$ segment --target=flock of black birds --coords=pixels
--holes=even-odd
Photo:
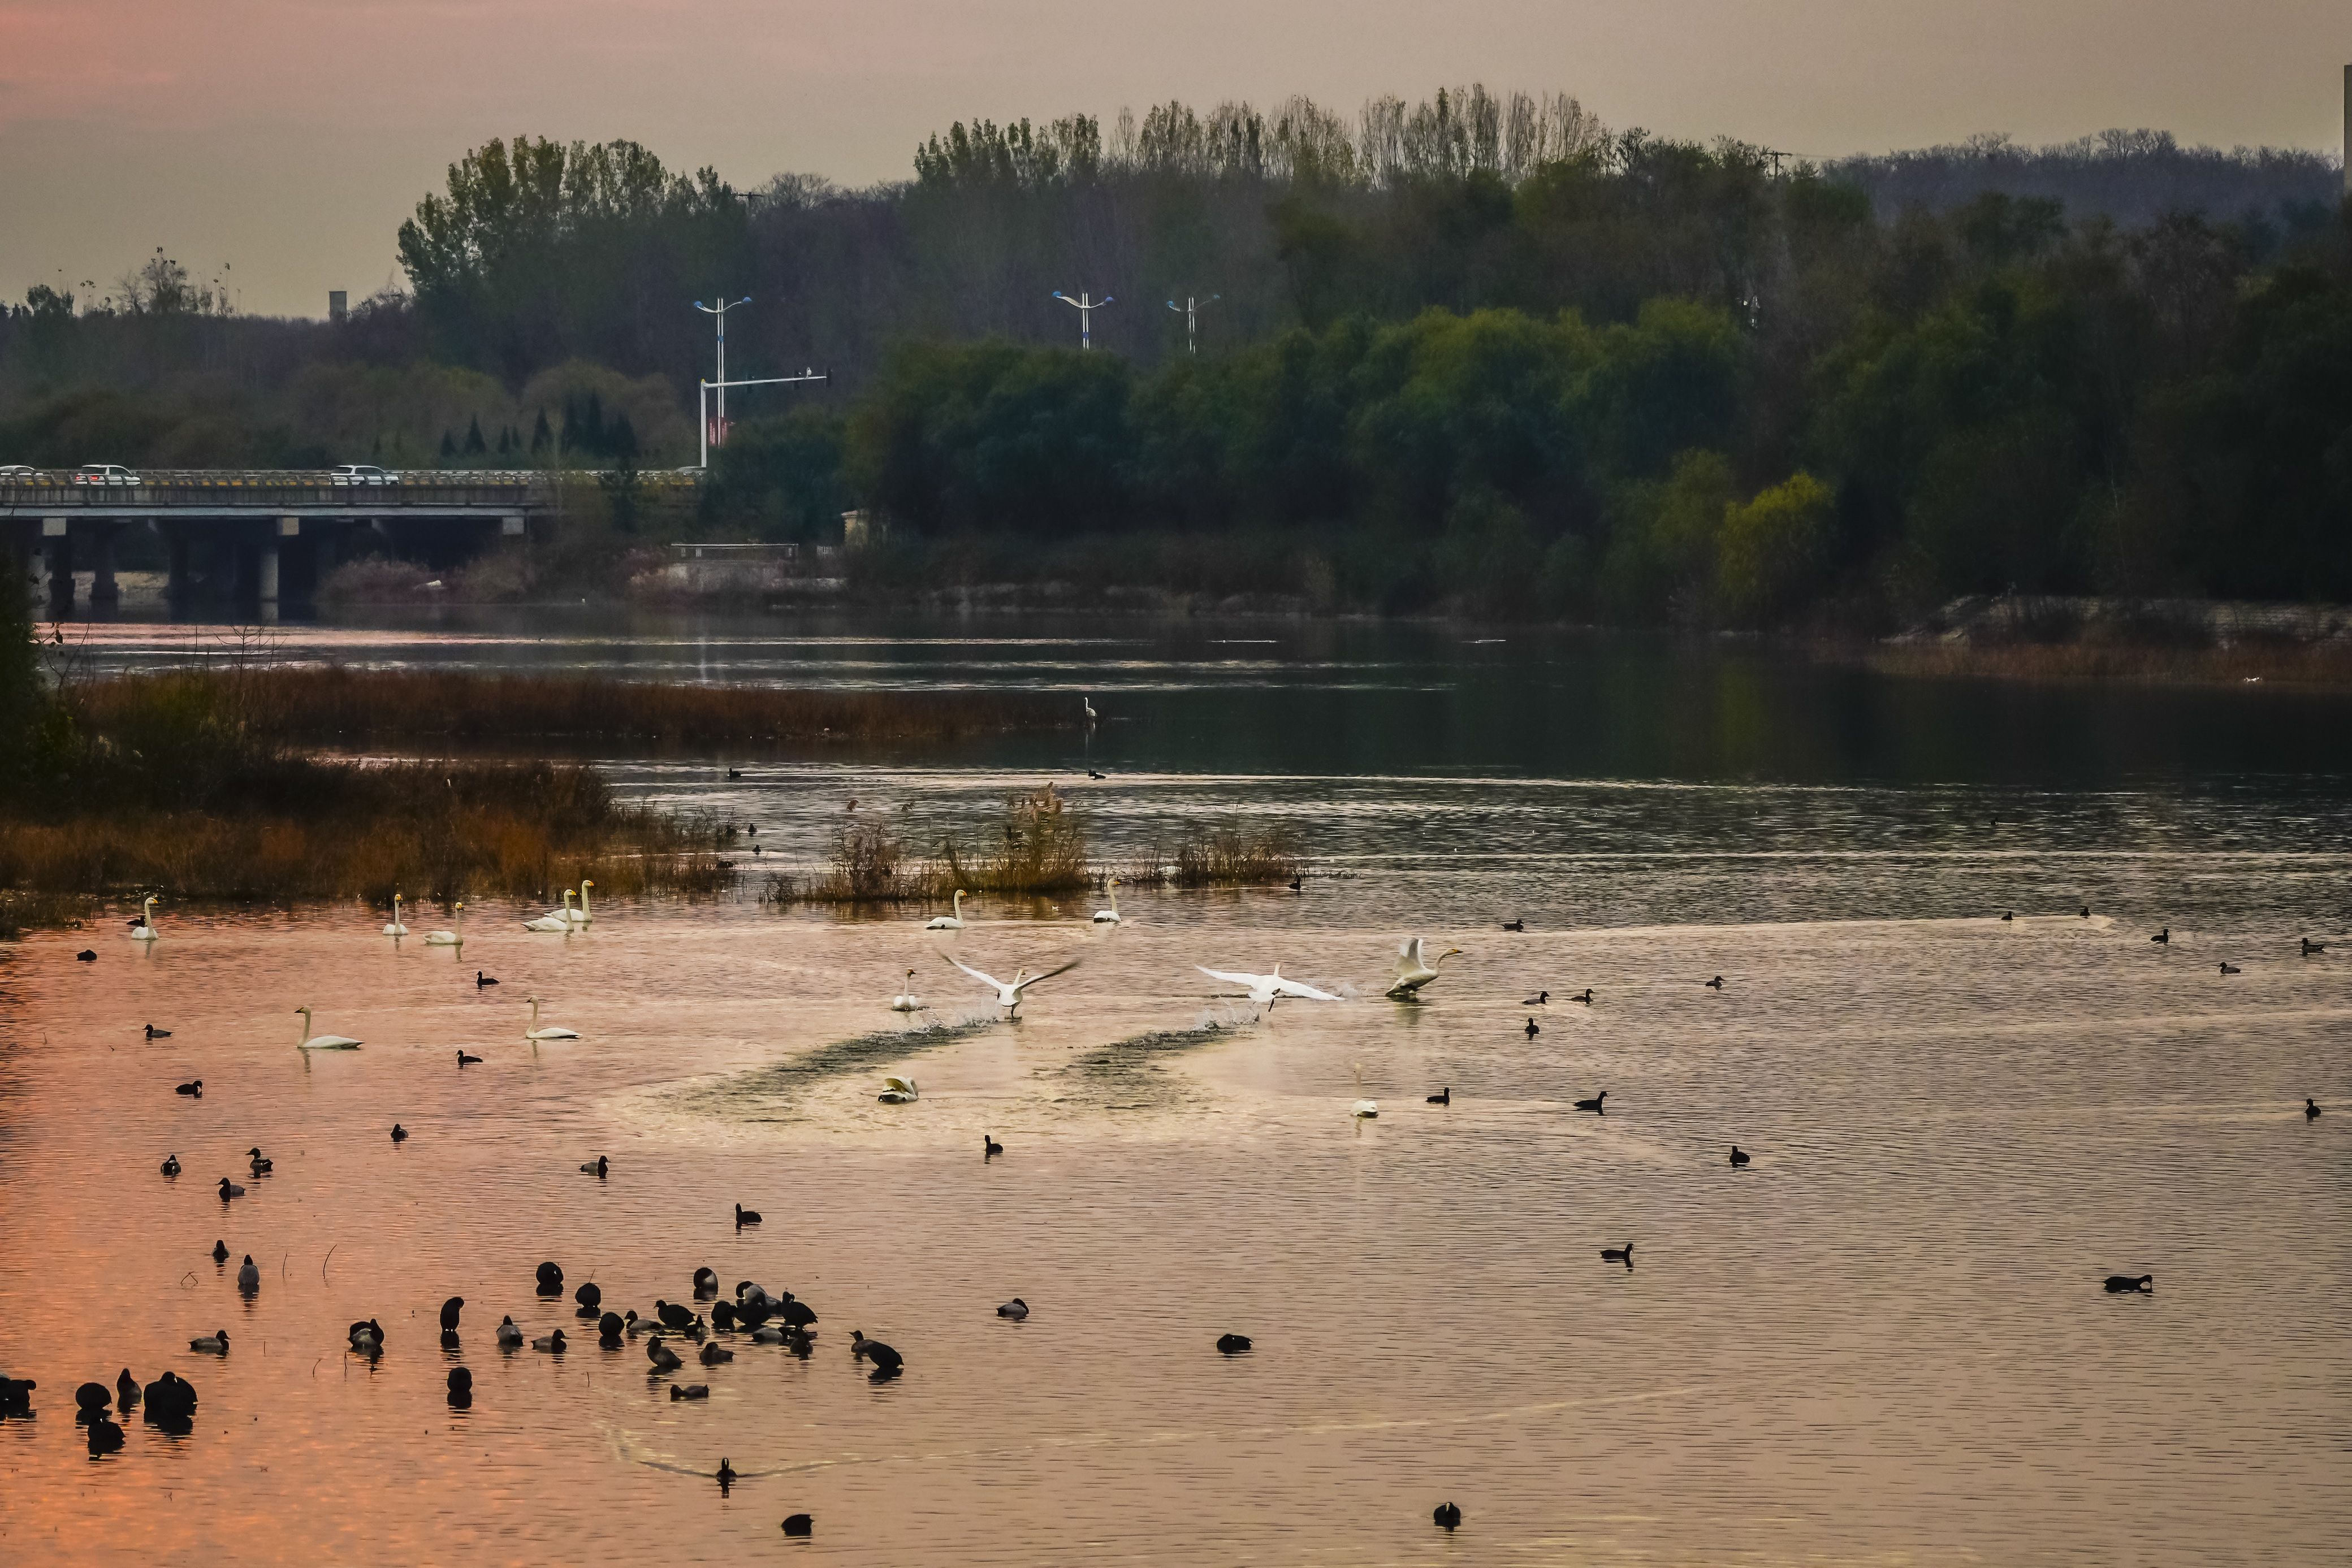
[[[772,1291],[748,1279],[736,1283],[733,1301],[720,1300],[718,1275],[706,1266],[692,1277],[692,1298],[709,1304],[708,1315],[692,1306],[656,1299],[651,1316],[610,1311],[594,1281],[583,1282],[572,1292],[578,1320],[593,1322],[598,1346],[611,1352],[643,1335],[652,1379],[667,1377],[687,1364],[675,1344],[691,1343],[694,1362],[708,1370],[736,1359],[723,1335],[805,1359],[813,1354],[818,1314],[790,1291]],[[76,1389],[77,1417],[93,1460],[116,1453],[125,1446],[124,1429],[112,1416],[142,1406],[146,1422],[177,1437],[191,1433],[198,1397],[194,1386],[169,1370],[142,1388],[126,1366],[112,1386],[87,1381]],[[856,1329],[849,1346],[854,1364],[871,1366],[867,1381],[884,1385],[904,1375],[906,1361],[900,1351]],[[374,1364],[385,1354],[385,1331],[372,1318],[349,1325],[349,1351]],[[0,1375],[0,1417],[29,1416],[36,1381]],[[463,1297],[452,1296],[440,1308],[440,1348],[459,1353]],[[473,1403],[473,1372],[460,1364],[446,1374],[446,1402],[453,1410],[467,1410]],[[2106,1276],[2103,1287],[2109,1294],[2151,1294],[2153,1274]],[[563,1294],[564,1271],[551,1260],[537,1268],[536,1295],[545,1300]],[[230,1354],[230,1332],[221,1329],[189,1341],[191,1353],[226,1358]],[[520,1351],[526,1337],[508,1314],[493,1336],[501,1354]],[[238,1291],[250,1300],[260,1289],[259,1268],[247,1253],[235,1277]],[[562,1329],[528,1342],[534,1352],[562,1356],[572,1347]],[[1462,1524],[1462,1510],[1450,1500],[1433,1511],[1433,1521],[1449,1533]],[[1601,1259],[1633,1270],[1635,1242],[1629,1239],[1622,1248],[1602,1248]],[[275,1163],[257,1145],[247,1151],[252,1178],[271,1176]],[[1228,1332],[1213,1346],[1227,1356],[1252,1352],[1250,1337]],[[668,1385],[672,1401],[708,1399],[708,1383]],[[813,1516],[803,1511],[787,1517],[781,1527],[788,1537],[813,1534]],[[998,1317],[1024,1322],[1032,1309],[1016,1296],[995,1309]],[[1577,1111],[1604,1116],[1608,1090],[1573,1103]],[[713,1475],[725,1494],[740,1479],[724,1456]],[[737,1203],[732,1216],[735,1228],[761,1224],[761,1215]],[[222,1176],[217,1186],[224,1205],[246,1195],[247,1188]],[[603,1181],[610,1176],[610,1159],[603,1155],[579,1168]],[[178,1095],[201,1099],[205,1089],[200,1078],[174,1086]],[[1003,1154],[1003,1145],[983,1134],[983,1161]],[[1752,1157],[1734,1144],[1728,1164],[1744,1169]],[[224,1239],[210,1250],[217,1268],[232,1256]],[[175,1153],[159,1167],[166,1178],[182,1174]],[[2302,956],[2326,953],[2326,944],[2301,939]],[[1426,1098],[1430,1104],[1451,1105],[1451,1085]],[[1522,1004],[1535,1009],[1550,1004],[1549,991],[1540,991]],[[2307,1122],[2324,1113],[2308,1096],[2303,1108]],[[1564,999],[1591,1006],[1594,993],[1589,988]],[[172,1032],[149,1023],[146,1040],[170,1038]],[[396,1122],[390,1135],[396,1145],[411,1135]],[[1530,1040],[1541,1032],[1531,1013],[1524,1028]],[[1726,984],[1719,974],[1703,984],[1720,993]],[[460,1069],[482,1060],[458,1050]],[[477,988],[499,984],[478,969]],[[2149,939],[2169,946],[2168,925]],[[1525,931],[1521,918],[1503,925],[1506,931]],[[96,953],[84,950],[76,958],[95,962]],[[2242,972],[2223,960],[2222,976]]]

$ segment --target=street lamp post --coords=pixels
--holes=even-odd
[[[1060,291],[1055,291],[1052,297],[1080,311],[1082,330],[1082,351],[1091,349],[1090,318],[1092,310],[1104,308],[1113,302],[1113,297],[1108,296],[1101,301],[1092,301],[1089,293],[1083,291],[1079,297],[1074,299]]]
[[[719,388],[717,410],[719,442],[724,443],[726,413],[724,390],[727,385],[724,362],[724,323],[728,310],[751,303],[751,296],[732,302],[721,300],[715,308],[698,300],[694,302],[694,308],[714,317],[716,327],[716,368],[714,379],[706,384]],[[706,464],[709,430],[706,422],[705,434]]]
[[[1196,331],[1196,317],[1198,308],[1221,299],[1221,295],[1213,294],[1204,300],[1189,296],[1181,309],[1173,300],[1167,301],[1167,308],[1173,311],[1179,311],[1185,317],[1187,331],[1188,352],[1197,354]]]

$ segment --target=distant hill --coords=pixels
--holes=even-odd
[[[1835,160],[1822,166],[1825,174],[1863,187],[1884,219],[1910,205],[1942,211],[1959,206],[1988,192],[2060,200],[2074,219],[2103,214],[2125,227],[2140,227],[2167,211],[2198,212],[2219,223],[2246,218],[2298,227],[2332,210],[2343,193],[2341,164],[2325,154],[2292,149],[2182,147],[2168,131],[2110,130],[2075,141],[2038,147],[2020,146],[2004,134],[1982,134],[1958,144]]]

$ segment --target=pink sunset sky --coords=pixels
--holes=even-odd
[[[1918,5],[1912,0],[1821,0],[1773,6],[1717,0],[1474,0],[1457,5],[1208,0],[1186,5],[1076,5],[1067,0],[870,0],[865,4],[698,0],[0,0],[0,297],[18,300],[31,283],[110,282],[159,246],[207,277],[226,263],[246,312],[321,315],[331,287],[362,296],[394,277],[394,231],[452,160],[493,135],[638,140],[676,168],[711,164],[740,189],[793,170],[856,184],[906,176],[917,139],[957,118],[1038,119],[1181,99],[1203,109],[1230,97],[1266,103],[1299,91],[1348,113],[1381,92],[1413,99],[1452,83],[1573,93],[1609,124],[1691,139],[1728,135],[1814,156],[1918,146],[1996,130],[2041,142],[2120,126],[2170,130],[2185,141],[2338,150],[2352,11],[2342,0],[2110,0]]]

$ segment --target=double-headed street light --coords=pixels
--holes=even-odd
[[[1167,308],[1173,311],[1178,311],[1185,317],[1187,331],[1188,352],[1197,354],[1196,331],[1197,309],[1221,299],[1221,295],[1213,294],[1203,300],[1189,296],[1181,308],[1172,299],[1167,301]]]
[[[726,379],[724,359],[724,323],[727,310],[751,303],[751,296],[732,302],[722,301],[714,307],[698,300],[694,302],[694,308],[714,317],[716,325],[716,371],[710,384],[719,388],[716,419],[719,444],[724,443],[726,417],[725,396]],[[709,444],[710,429],[706,425],[705,444]]]
[[[1107,296],[1102,301],[1092,301],[1089,293],[1082,291],[1081,295],[1074,299],[1060,291],[1054,291],[1053,298],[1079,310],[1082,328],[1082,351],[1091,348],[1090,319],[1092,310],[1104,308],[1113,302],[1113,297]]]

